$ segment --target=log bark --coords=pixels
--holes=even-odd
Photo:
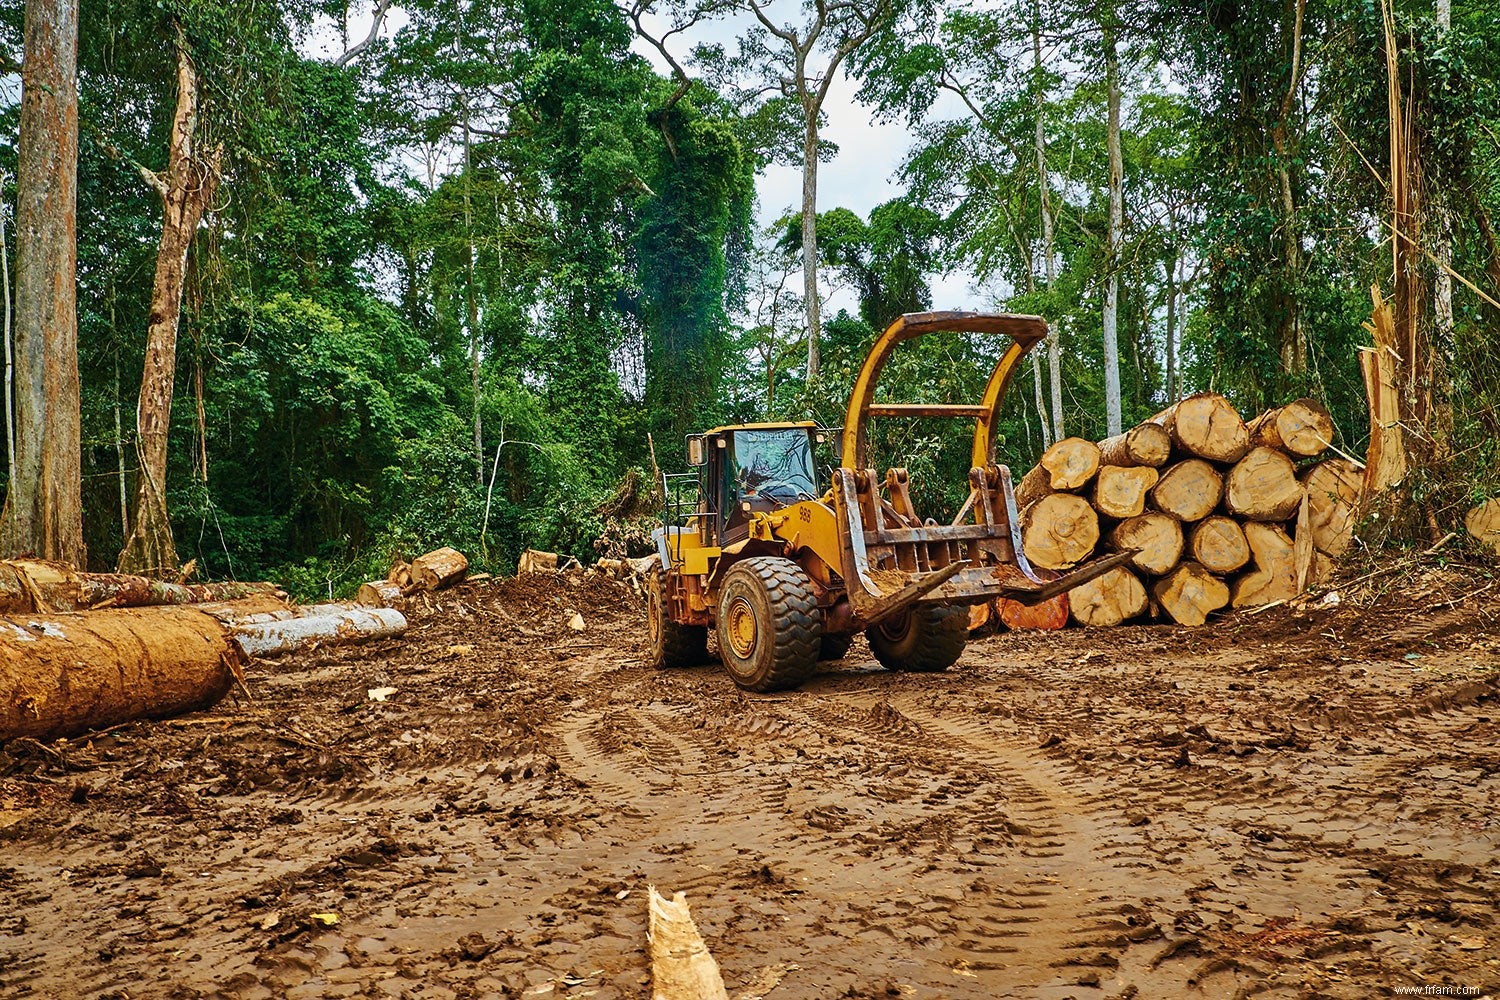
[[[1256,447],[1232,467],[1226,479],[1225,492],[1225,506],[1231,514],[1253,521],[1276,522],[1287,520],[1296,514],[1304,492],[1297,480],[1291,460],[1282,452],[1264,447]]]
[[[14,354],[15,462],[0,524],[0,555],[29,555],[86,565],[81,496],[81,431],[76,302],[76,222],[78,139],[77,71],[79,11],[77,0],[26,0],[17,160]]]
[[[1240,570],[1249,560],[1251,555],[1243,528],[1233,518],[1216,515],[1204,519],[1192,529],[1188,543],[1188,551],[1192,559],[1201,565],[1208,572],[1222,576]]]
[[[691,915],[684,893],[678,892],[670,902],[649,886],[648,942],[651,960],[652,1000],[729,1000],[718,965],[710,953]]]
[[[1156,509],[1186,522],[1198,521],[1211,514],[1220,502],[1223,490],[1223,478],[1213,465],[1201,459],[1190,459],[1175,464],[1164,471],[1150,494],[1151,502]]]
[[[1081,625],[1098,627],[1118,625],[1145,612],[1147,602],[1146,590],[1134,573],[1123,567],[1117,567],[1095,579],[1070,590],[1067,595],[1072,618]]]
[[[219,621],[193,608],[144,608],[20,618],[0,617],[0,741],[22,736],[44,739],[72,736],[139,718],[160,718],[208,707],[224,696],[244,660]]]
[[[1036,467],[1023,478],[1017,493],[1018,504],[1025,506],[1039,499],[1047,493],[1058,491],[1073,491],[1082,488],[1093,478],[1099,467],[1100,455],[1098,446],[1082,438],[1070,437],[1056,442],[1044,451]]]
[[[1232,404],[1222,396],[1214,393],[1202,393],[1186,398],[1152,417],[1150,422],[1160,424],[1168,431],[1175,446],[1186,454],[1226,464],[1239,461],[1250,448],[1247,428]]]
[[[1083,498],[1070,493],[1054,493],[1029,506],[1022,515],[1023,537],[1023,552],[1033,565],[1048,569],[1059,570],[1070,568],[1091,555],[1099,539],[1098,517],[1092,506]]]
[[[1170,460],[1172,442],[1167,430],[1162,425],[1146,422],[1120,435],[1105,439],[1099,443],[1102,464],[1126,467],[1144,466],[1158,469]]]
[[[273,584],[236,582],[184,585],[121,574],[79,573],[66,564],[36,560],[0,561],[0,613],[15,613],[94,610],[103,608],[178,605],[237,600],[257,595],[279,595]]]
[[[1364,474],[1354,463],[1343,459],[1332,459],[1316,464],[1304,474],[1302,481],[1309,498],[1309,518],[1313,544],[1318,550],[1335,557],[1342,555],[1352,542],[1356,517],[1364,482]]]
[[[1175,566],[1181,558],[1184,541],[1181,522],[1171,516],[1158,512],[1151,512],[1124,520],[1111,531],[1109,539],[1111,547],[1118,551],[1134,549],[1138,552],[1129,562],[1138,570],[1153,575],[1165,574]]]
[[[1255,568],[1239,577],[1231,588],[1231,603],[1236,608],[1255,606],[1296,597],[1294,542],[1280,525],[1252,521],[1244,524],[1247,542],[1251,550]]]
[[[398,636],[405,632],[408,622],[399,611],[389,608],[339,608],[336,613],[269,621],[240,621],[229,624],[229,630],[240,649],[249,656],[268,657],[294,652],[316,643],[353,642]]]
[[[455,549],[445,547],[425,554],[414,560],[411,565],[412,587],[432,591],[441,589],[461,581],[467,573],[468,561],[466,557]]]
[[[1164,614],[1180,625],[1197,626],[1205,623],[1208,614],[1226,606],[1230,600],[1230,589],[1224,582],[1201,565],[1193,562],[1184,562],[1153,586],[1152,593]]]
[[[1334,427],[1331,415],[1322,405],[1311,399],[1303,398],[1261,414],[1247,425],[1251,446],[1277,449],[1299,458],[1313,457],[1322,453],[1332,442]]]
[[[1093,497],[1094,506],[1098,512],[1114,519],[1125,519],[1143,513],[1147,492],[1158,482],[1159,474],[1156,469],[1148,466],[1127,467],[1108,465],[1102,465],[1096,475]]]
[[[405,604],[401,586],[389,580],[374,580],[361,585],[357,593],[356,600],[357,604],[366,607],[402,609]]]
[[[1500,498],[1494,498],[1474,507],[1465,515],[1465,526],[1467,533],[1479,543],[1500,554]],[[1329,553],[1335,555],[1339,553]]]

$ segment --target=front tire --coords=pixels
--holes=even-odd
[[[670,603],[667,599],[667,575],[658,562],[646,576],[647,616],[649,646],[647,663],[654,668],[677,668],[694,666],[707,662],[707,627],[699,625],[684,625],[673,621],[669,613]]]
[[[754,556],[735,563],[725,575],[718,606],[717,627],[721,660],[731,677],[741,688],[764,693],[798,686],[816,669],[822,638],[822,618],[809,576],[794,561],[782,557]]]
[[[824,634],[821,641],[819,655],[819,661],[836,661],[844,658],[852,644],[854,636],[850,634]]]
[[[967,607],[925,604],[916,606],[903,613],[867,629],[866,634],[872,653],[887,670],[914,672],[945,672],[961,655],[967,639],[968,625]]]

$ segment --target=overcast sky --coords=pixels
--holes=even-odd
[[[896,174],[913,140],[904,123],[877,122],[870,109],[853,99],[856,87],[842,72],[831,87],[825,106],[827,121],[822,136],[838,146],[838,155],[819,166],[818,210],[845,207],[867,218],[870,209],[902,193]],[[796,167],[772,164],[757,179],[760,224],[765,225],[790,211],[801,211],[801,169]],[[993,306],[992,297],[971,287],[972,279],[965,275],[931,277],[934,309],[981,309]],[[692,35],[672,39],[673,56],[686,64],[690,46],[699,42],[717,42],[732,52],[737,30],[760,30],[749,21],[717,21]],[[341,47],[335,31],[315,32],[306,45],[310,55],[336,58]],[[833,315],[841,308],[857,313],[856,299],[848,290],[835,292],[825,303],[825,315]],[[651,45],[637,39],[635,49],[665,75],[670,75],[670,69]],[[367,9],[351,20],[350,39],[359,40],[369,31],[370,14]],[[381,33],[387,37],[405,23],[405,14],[398,8],[392,9]],[[800,5],[789,0],[771,3],[772,17],[793,17]],[[662,22],[647,20],[649,30],[659,30]]]

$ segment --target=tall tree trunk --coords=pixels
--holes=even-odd
[[[1165,379],[1165,389],[1166,399],[1169,404],[1177,399],[1177,346],[1176,313],[1178,289],[1177,277],[1178,259],[1178,252],[1176,248],[1176,231],[1174,214],[1172,225],[1171,239],[1173,248],[1167,260],[1166,277]]]
[[[167,169],[163,174],[141,173],[162,199],[163,217],[150,304],[146,350],[137,413],[139,470],[132,528],[118,561],[119,571],[148,576],[176,575],[178,563],[166,502],[169,427],[175,376],[176,347],[188,254],[194,234],[215,191],[218,179],[218,150],[204,156],[196,147],[199,80],[181,32],[176,40],[177,90]]]
[[[1444,353],[1452,353],[1455,329],[1452,277],[1446,268],[1452,266],[1453,248],[1453,214],[1446,194],[1438,193],[1432,199],[1434,206],[1432,218],[1436,231],[1434,235],[1434,255],[1440,263],[1434,276],[1434,305],[1437,327],[1439,350]],[[1451,0],[1436,0],[1436,16],[1440,28],[1445,35],[1451,29]]]
[[[818,156],[817,158],[819,103],[811,100],[804,100],[805,119],[803,184],[802,189],[802,255],[808,353],[807,358],[807,376],[809,380],[815,378],[819,372],[820,308],[817,274],[816,207]]]
[[[480,339],[478,300],[475,285],[475,257],[471,197],[472,140],[466,100],[463,105],[463,132],[464,154],[463,200],[466,243],[466,320],[470,341],[470,355],[473,416],[473,442],[476,465],[476,479],[479,486],[484,486],[484,468],[480,384]]]
[[[5,172],[0,169],[0,279],[3,283],[4,315],[3,326],[5,370],[4,396],[7,469],[7,498],[14,491],[16,483],[16,462],[13,391],[14,375],[11,281],[7,242],[6,209],[3,194]]]
[[[1123,228],[1123,168],[1121,146],[1121,96],[1118,57],[1113,10],[1106,11],[1103,37],[1106,61],[1106,79],[1108,94],[1107,140],[1109,167],[1109,227],[1106,260],[1106,296],[1103,315],[1103,327],[1107,436],[1113,436],[1122,432],[1122,410],[1117,329],[1119,306],[1119,252]]]
[[[1050,194],[1050,180],[1046,160],[1046,143],[1044,123],[1045,95],[1040,39],[1041,11],[1040,0],[1035,1],[1033,11],[1033,64],[1036,92],[1035,111],[1036,117],[1035,136],[1040,210],[1043,238],[1044,270],[1047,290],[1052,291],[1056,276],[1055,239]],[[1049,330],[1046,345],[1050,377],[1051,429],[1051,443],[1065,438],[1062,398],[1060,332],[1049,316]]]
[[[1296,107],[1295,97],[1300,84],[1302,28],[1306,0],[1295,0],[1292,43],[1290,84],[1282,105],[1279,119],[1271,131],[1276,157],[1277,179],[1281,206],[1285,272],[1280,353],[1284,374],[1296,378],[1307,370],[1307,349],[1300,297],[1300,284],[1303,267],[1300,228],[1291,180],[1291,154],[1289,137],[1292,115]]]
[[[78,0],[27,0],[24,17],[24,51],[18,156],[16,299],[15,323],[16,451],[14,488],[8,492],[0,539],[0,555],[12,556],[26,553],[82,566],[86,561],[81,508],[81,437],[75,288],[78,125],[77,86]]]

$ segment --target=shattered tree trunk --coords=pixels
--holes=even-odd
[[[678,892],[671,901],[660,895],[654,886],[649,886],[648,940],[651,962],[652,1000],[729,1000],[718,965],[709,951],[691,915],[684,893]]]
[[[244,659],[219,621],[199,610],[183,608],[150,608],[53,615],[40,619],[0,617],[0,741],[22,736],[44,739],[72,736],[139,718],[161,718],[211,706],[227,691]]]
[[[17,168],[16,285],[14,328],[16,466],[0,526],[0,554],[31,554],[81,565],[87,560],[82,530],[80,393],[76,314],[76,209],[78,130],[77,72],[78,0],[27,0],[24,18],[24,51]]]
[[[219,175],[219,150],[205,154],[197,149],[198,77],[181,31],[176,37],[177,91],[166,170],[160,175],[142,167],[137,171],[163,202],[163,217],[150,303],[145,360],[137,412],[139,468],[132,529],[118,560],[119,571],[161,577],[177,573],[177,556],[166,505],[168,438],[175,374],[176,348],[187,257],[195,232],[215,192]]]

